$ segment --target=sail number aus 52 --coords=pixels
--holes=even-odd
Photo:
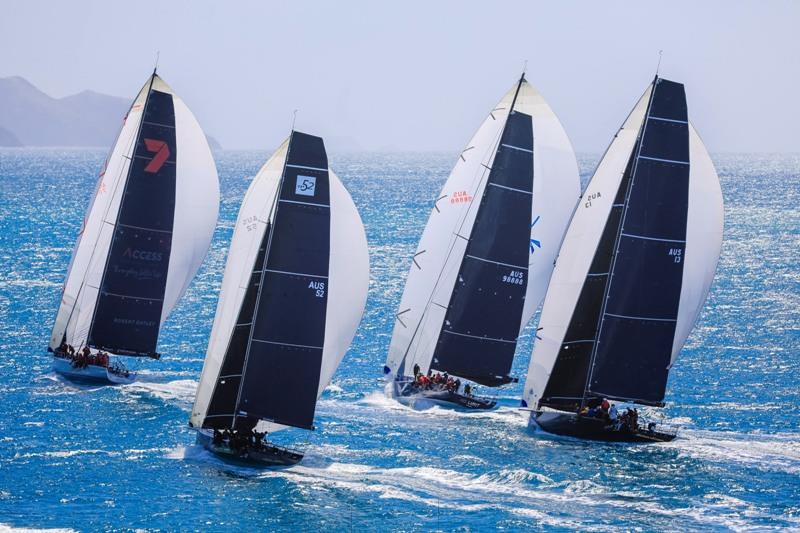
[[[319,281],[310,281],[308,288],[314,290],[316,298],[324,298],[325,294],[325,282]]]
[[[681,263],[682,259],[682,249],[680,248],[670,248],[668,254],[669,256],[673,257],[673,262],[676,263]]]
[[[502,281],[506,283],[521,285],[524,283],[524,273],[521,271],[512,270],[509,274],[502,277]]]

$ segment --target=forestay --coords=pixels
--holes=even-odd
[[[689,123],[683,85],[656,77],[632,111],[599,164],[567,231],[542,311],[540,338],[535,345],[524,393],[524,404],[536,407],[543,405],[572,410],[589,398],[609,398],[651,405],[662,405],[669,370],[697,318],[708,291],[718,259],[722,236],[722,199],[718,179],[706,151]]]
[[[524,78],[507,93],[482,124],[460,156],[435,204],[412,262],[394,328],[385,373],[398,377],[410,375],[415,364],[424,372],[431,368],[493,386],[508,382],[518,335],[541,302],[566,225],[580,193],[576,159],[562,126],[540,94]]]
[[[311,429],[317,399],[328,383],[350,344],[363,312],[368,287],[369,267],[365,232],[354,203],[336,175],[329,169],[323,139],[295,131],[256,175],[243,201],[232,240],[208,350],[191,418],[193,427],[222,428],[251,428],[261,420],[269,421],[270,432],[288,426]]]
[[[86,345],[118,354],[155,356],[160,327],[185,291],[206,255],[217,219],[219,202],[219,185],[214,161],[205,136],[186,104],[154,73],[132,103],[115,144],[100,176],[73,253],[49,346],[53,351],[64,341],[75,347]]]

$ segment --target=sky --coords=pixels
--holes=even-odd
[[[318,1],[241,2],[203,1],[76,1],[0,0],[0,77],[20,75],[52,96],[61,97],[87,89],[132,99],[151,72],[158,52],[159,73],[191,108],[205,130],[227,148],[273,148],[288,135],[297,108],[296,129],[325,137],[333,151],[384,150],[393,151],[460,150],[503,94],[514,84],[527,60],[527,79],[539,89],[561,120],[577,152],[602,152],[653,76],[662,49],[661,76],[686,84],[690,119],[712,152],[800,152],[800,102],[800,1],[552,1]]]

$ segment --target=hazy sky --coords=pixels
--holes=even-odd
[[[160,49],[159,73],[192,108],[205,130],[227,148],[270,148],[288,135],[293,109],[299,109],[296,129],[324,136],[337,149],[458,150],[465,144],[488,111],[517,78],[527,58],[529,81],[539,88],[559,116],[577,151],[602,151],[655,72],[659,48],[664,50],[660,75],[686,84],[690,117],[712,151],[800,152],[800,1],[717,2],[701,1],[616,2],[608,0],[585,2],[418,1],[236,2],[96,1],[45,2],[0,0],[0,76],[21,75],[52,96],[63,96],[86,89],[132,98],[146,78]]]

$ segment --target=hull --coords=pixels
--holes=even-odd
[[[244,451],[234,450],[224,445],[214,445],[211,432],[197,430],[197,443],[224,461],[241,466],[263,468],[292,466],[300,462],[304,455],[299,452],[267,443],[258,450],[248,450]]]
[[[591,418],[571,413],[548,411],[539,411],[531,414],[531,418],[540,428],[549,433],[591,440],[618,442],[668,442],[676,439],[676,433],[641,427],[634,431],[625,426],[618,428],[603,419]]]
[[[71,380],[103,385],[129,384],[134,382],[137,374],[130,372],[126,374],[122,371],[117,371],[113,368],[95,365],[89,365],[79,368],[74,367],[69,359],[54,357],[53,370],[62,376]]]
[[[489,410],[496,407],[496,400],[482,397],[462,394],[446,390],[436,389],[420,390],[410,387],[408,383],[400,382],[394,382],[392,389],[394,398],[402,404],[412,408],[423,408],[435,405],[447,408],[461,410]]]

